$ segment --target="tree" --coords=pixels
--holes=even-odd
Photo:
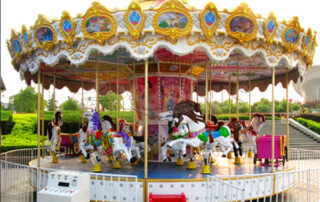
[[[253,104],[252,109],[253,112],[262,113],[270,113],[271,109],[271,103],[268,99],[264,98],[263,98],[258,102]]]
[[[14,110],[19,113],[33,113],[37,111],[38,95],[33,87],[29,86],[28,85],[25,89],[21,89],[18,94],[14,95],[9,98],[9,108],[12,110]],[[47,101],[44,100],[44,106],[48,105],[47,104]],[[40,96],[42,96],[41,93]]]
[[[74,111],[81,110],[80,106],[79,105],[78,101],[68,96],[68,99],[65,101],[59,106],[61,110],[65,111],[68,110]]]
[[[111,97],[111,111],[113,111],[117,109],[117,95],[111,91],[108,91],[106,95],[102,96],[99,97],[99,101],[102,107],[103,107],[107,110],[110,110],[110,95]],[[123,99],[122,95],[119,95],[119,103],[120,101],[119,109],[123,108],[122,107],[122,103],[121,105]]]
[[[48,100],[48,103],[47,107],[48,111],[54,111],[54,106],[53,97],[52,97]],[[57,103],[56,99],[55,102],[56,103]]]

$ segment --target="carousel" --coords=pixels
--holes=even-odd
[[[275,111],[274,86],[279,82],[287,91],[287,117],[289,116],[288,85],[290,81],[295,82],[300,79],[312,64],[316,44],[316,32],[301,27],[297,16],[288,21],[278,22],[274,13],[264,17],[254,13],[246,3],[242,3],[232,11],[224,10],[218,11],[214,3],[209,1],[202,10],[196,9],[183,0],[167,0],[137,1],[133,0],[126,9],[113,9],[95,1],[84,14],[73,17],[65,10],[59,19],[51,20],[40,14],[34,25],[29,28],[23,25],[20,32],[12,31],[11,39],[7,43],[14,67],[29,86],[33,82],[38,83],[38,118],[42,110],[40,106],[40,92],[53,86],[58,89],[66,87],[72,92],[96,89],[96,107],[90,111],[83,111],[83,124],[87,124],[85,140],[77,140],[73,134],[70,140],[74,150],[81,151],[81,156],[66,157],[58,154],[56,146],[60,143],[59,133],[60,119],[57,111],[54,123],[56,134],[51,134],[47,144],[51,157],[40,157],[40,150],[46,150],[42,137],[46,132],[38,130],[38,157],[30,162],[30,166],[79,171],[137,175],[139,179],[138,201],[148,200],[149,194],[172,194],[184,192],[187,198],[202,201],[206,201],[205,184],[208,175],[226,176],[291,171],[296,166],[287,159],[289,148],[289,119],[287,119],[287,134],[283,136],[275,136]],[[272,83],[272,134],[259,134],[266,117],[259,114],[251,114],[251,101],[249,102],[250,120],[246,123],[239,119],[239,88],[248,91],[251,100],[250,91],[257,87],[263,92]],[[120,94],[127,91],[131,92],[134,112],[134,121],[130,124],[121,119],[119,98],[117,102],[116,120],[112,120],[109,116],[99,116],[102,109],[98,97],[110,91],[116,93],[118,98]],[[215,114],[208,108],[214,93],[224,90],[229,92],[229,121],[216,120]],[[231,118],[231,95],[236,95],[236,115]],[[248,139],[250,143],[247,150],[242,150],[240,135]],[[198,101],[199,96],[205,97],[205,112],[201,111]],[[85,104],[82,97],[82,110]],[[39,117],[38,126],[42,125]]]

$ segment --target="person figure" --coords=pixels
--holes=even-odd
[[[61,127],[63,123],[63,118],[62,120],[63,115],[62,112],[58,111],[55,114],[55,118],[52,122],[48,124],[47,133],[48,136],[46,144],[48,152],[49,150],[53,152],[54,152],[57,150],[59,150],[59,148],[61,141],[61,137],[60,135],[61,131]],[[50,142],[51,146],[49,148],[49,144]]]

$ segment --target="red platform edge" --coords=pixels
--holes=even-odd
[[[181,194],[181,195],[174,194],[168,195],[170,194],[166,195],[155,195],[151,193],[149,193],[149,202],[186,202],[186,197],[183,191]]]

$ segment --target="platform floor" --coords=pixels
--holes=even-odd
[[[205,174],[201,174],[202,170],[202,166],[200,161],[196,161],[196,169],[192,170],[187,170],[187,162],[182,166],[178,166],[173,162],[148,162],[148,178],[151,179],[205,179],[207,175]],[[230,159],[227,158],[217,157],[216,162],[211,165],[211,175],[227,175],[225,176],[236,175],[262,174],[271,172],[271,167],[267,167],[261,166],[259,162],[254,166],[252,158],[242,158],[242,164],[238,165],[234,164],[234,158]],[[80,156],[60,156],[58,165],[51,163],[51,158],[42,158],[40,163],[42,168],[51,168],[68,170],[92,172],[94,166],[90,160],[85,163],[80,163]],[[144,179],[144,173],[143,162],[141,162],[136,166],[131,166],[127,161],[122,161],[122,169],[116,169],[112,168],[112,164],[103,160],[102,163],[102,173],[132,175],[137,175],[139,179]],[[280,165],[280,166],[275,168],[276,172],[289,171],[295,168],[294,162],[286,162],[285,166]],[[36,167],[36,160],[32,160],[30,163],[31,166]]]

